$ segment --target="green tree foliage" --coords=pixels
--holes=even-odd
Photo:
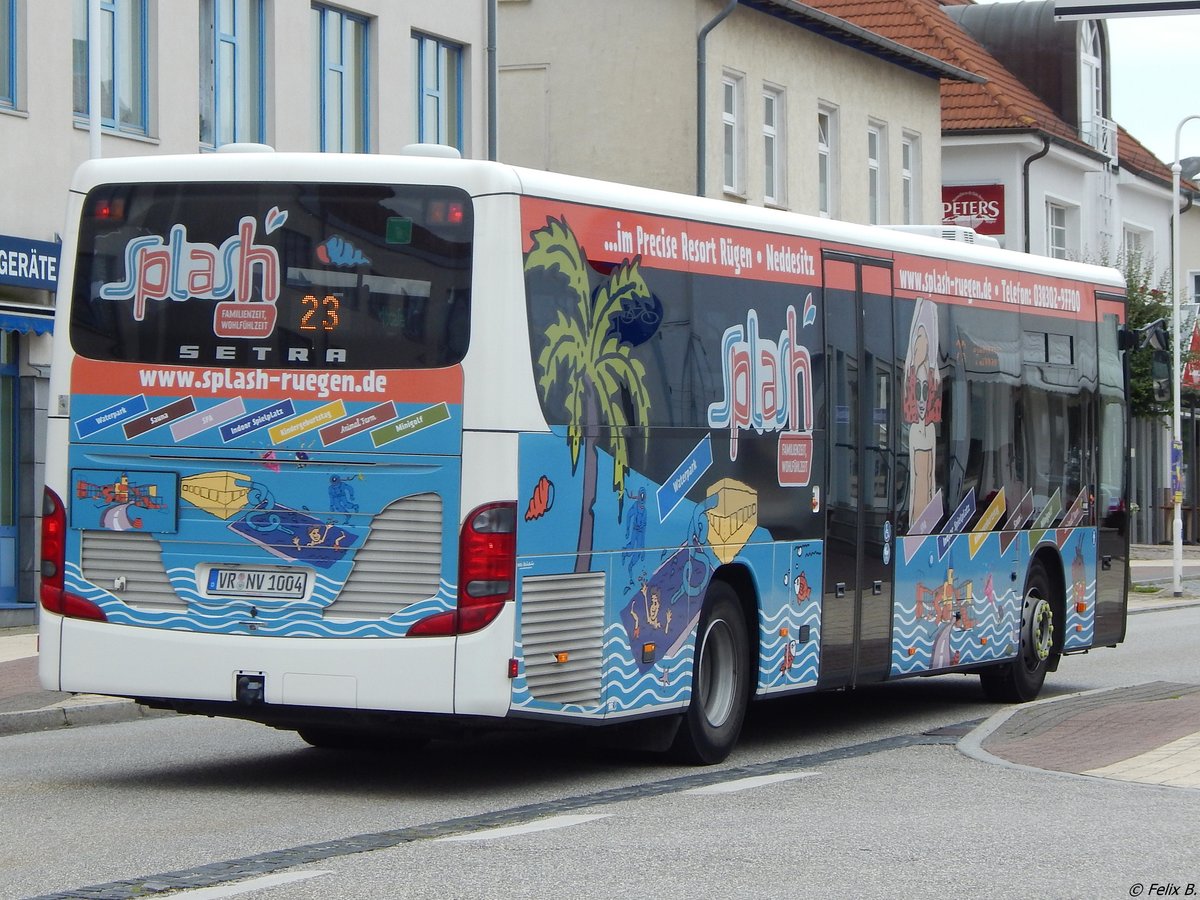
[[[567,384],[565,407],[568,418],[568,441],[573,471],[583,457],[584,465],[582,518],[578,543],[577,571],[586,571],[590,564],[593,524],[593,507],[597,491],[596,444],[605,443],[613,457],[612,488],[618,496],[618,510],[623,509],[626,476],[629,468],[628,431],[640,427],[644,441],[650,408],[643,364],[631,355],[611,323],[621,312],[623,299],[648,299],[651,293],[640,272],[640,258],[622,263],[593,290],[586,256],[565,220],[549,219],[546,226],[532,233],[533,245],[525,257],[525,272],[544,270],[560,274],[563,280],[563,296],[555,321],[546,329],[546,343],[537,357],[538,385],[545,399],[556,384]]]
[[[1135,332],[1159,319],[1166,319],[1169,325],[1172,314],[1169,283],[1165,276],[1155,281],[1153,273],[1153,261],[1143,258],[1141,254],[1133,253],[1126,257],[1121,266],[1127,283],[1127,326]],[[1140,347],[1129,353],[1130,387],[1130,412],[1135,417],[1160,418],[1172,414],[1173,400],[1159,401],[1155,399],[1151,375],[1151,362],[1152,350]],[[1183,346],[1183,360],[1188,358],[1189,346]]]

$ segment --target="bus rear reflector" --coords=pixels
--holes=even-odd
[[[60,498],[50,488],[45,488],[43,498],[41,539],[40,602],[47,611],[70,617],[106,621],[105,613],[95,604],[84,598],[66,591],[64,585],[67,525],[65,508]]]
[[[492,622],[500,613],[505,603],[515,598],[516,503],[493,503],[478,507],[468,515],[460,533],[457,609],[433,615],[415,623],[407,634],[411,636],[444,636],[476,632]]]

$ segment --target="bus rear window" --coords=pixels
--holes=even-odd
[[[86,198],[74,272],[70,336],[75,353],[94,359],[159,364],[242,366],[265,368],[436,368],[460,362],[468,341],[473,219],[470,197],[463,191],[448,187],[275,183],[102,185]]]

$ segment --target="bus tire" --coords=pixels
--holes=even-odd
[[[735,746],[743,723],[750,691],[750,659],[746,620],[735,590],[723,581],[713,580],[707,591],[697,633],[693,673],[691,701],[680,725],[670,752],[679,761],[696,765],[710,765],[723,761]]]
[[[1010,662],[980,671],[981,686],[987,698],[995,702],[1017,703],[1035,699],[1043,686],[1053,649],[1056,626],[1050,579],[1043,565],[1035,560],[1031,565],[1027,579],[1021,614],[1018,656]]]

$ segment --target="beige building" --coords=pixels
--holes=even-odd
[[[792,0],[655,0],[651,16],[644,0],[499,0],[499,159],[517,164],[861,222],[888,224],[940,223],[940,79],[975,80],[975,76]]]

